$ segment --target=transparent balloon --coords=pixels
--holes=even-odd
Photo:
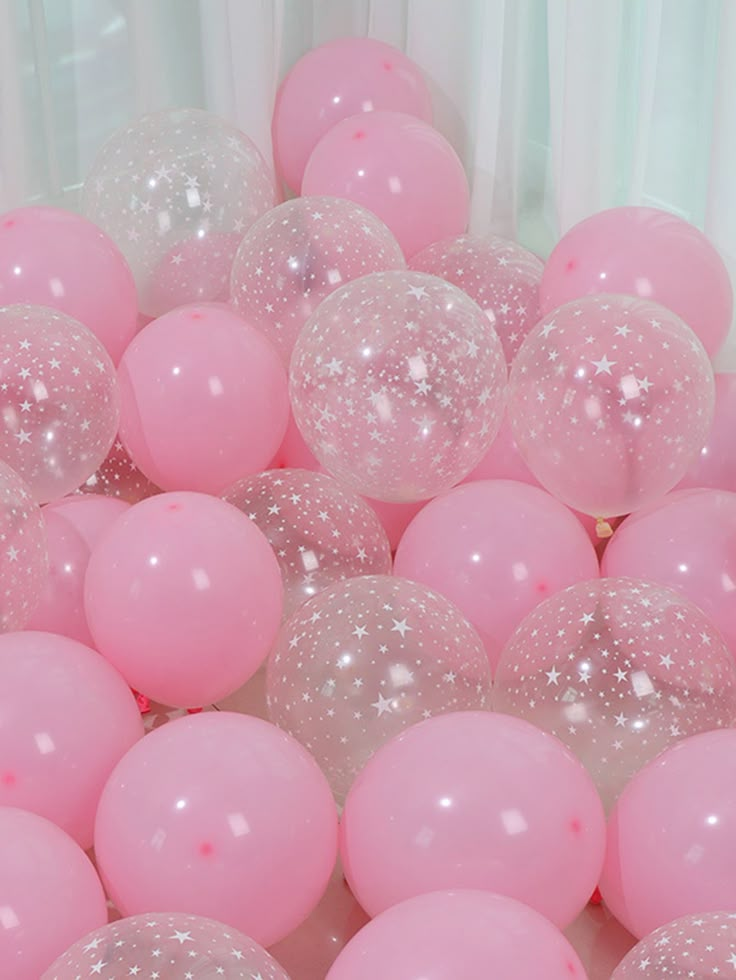
[[[34,499],[41,503],[56,499],[74,490],[90,476],[104,460],[114,440],[119,420],[119,398],[115,368],[100,341],[84,326],[66,315],[47,308],[17,305],[0,309],[0,455],[28,484]]]
[[[736,970],[736,912],[701,912],[680,918],[653,931],[635,946],[613,972],[611,980],[639,980],[643,977],[665,977],[669,980],[690,980],[695,977],[704,979]]]
[[[347,581],[324,591],[304,605],[285,623],[266,665],[269,717],[308,748],[326,775],[337,798],[342,800],[356,774],[379,747],[404,729],[420,721],[445,712],[480,709],[490,705],[491,672],[481,640],[459,611],[444,597],[408,580],[384,576],[368,576]]]
[[[91,476],[74,492],[78,494],[97,494],[117,498],[132,504],[161,492],[135,465],[118,437],[104,460]]]
[[[48,569],[48,551],[45,526],[41,510],[33,500],[28,486],[6,463],[0,460],[0,633],[21,629],[25,625],[39,602],[45,586]]]
[[[240,481],[223,496],[250,518],[266,536],[278,559],[284,584],[284,618],[288,617],[300,604],[333,583],[362,575],[391,574],[391,557],[388,539],[376,514],[364,500],[326,475],[298,469],[268,470]]]
[[[548,599],[529,614],[510,639],[501,656],[494,680],[494,709],[526,719],[561,739],[589,769],[605,804],[610,806],[636,771],[666,747],[681,738],[707,730],[736,725],[736,665],[719,632],[697,606],[669,588],[638,580],[610,578],[576,584]]]
[[[576,300],[554,311],[532,330],[514,362],[510,377],[508,411],[513,433],[521,454],[540,483],[570,507],[596,517],[610,517],[630,513],[672,489],[693,462],[704,443],[712,423],[715,393],[713,371],[706,351],[691,329],[673,313],[653,302],[632,297],[607,295]]]
[[[84,185],[83,211],[113,238],[131,266],[137,285],[141,312],[155,317],[183,303],[227,299],[231,264],[239,241],[253,222],[275,204],[275,183],[264,160],[252,140],[233,125],[203,110],[188,108],[151,113],[116,131],[99,151]]]
[[[398,271],[372,274],[347,285],[328,297],[305,325],[297,341],[291,364],[291,394],[295,419],[309,447],[324,466],[344,482],[370,497],[390,501],[408,501],[429,498],[459,482],[479,461],[494,438],[502,419],[506,369],[501,343],[478,306],[457,287],[424,273]]]

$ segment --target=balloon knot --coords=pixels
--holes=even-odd
[[[139,710],[142,715],[149,713],[151,709],[150,704],[150,700],[144,695],[134,689],[131,689],[135,697]]]
[[[596,534],[599,539],[609,539],[613,534],[613,529],[610,523],[606,520],[600,517],[596,518]]]
[[[204,710],[203,709],[202,707],[195,707],[191,708],[187,708],[187,714],[191,715],[194,714],[200,713]]]
[[[596,887],[590,899],[589,900],[589,904],[596,906],[602,905],[602,896],[598,887]]]

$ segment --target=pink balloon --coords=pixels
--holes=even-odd
[[[626,928],[639,938],[683,915],[736,908],[736,879],[732,871],[736,857],[736,730],[707,732],[686,739],[662,753],[632,779],[619,798],[609,820],[607,853],[600,886],[605,903]]]
[[[324,298],[345,283],[373,272],[405,268],[403,253],[389,229],[369,211],[351,201],[329,197],[307,197],[289,201],[268,212],[253,225],[240,244],[232,266],[231,287],[234,309],[272,341],[287,367],[300,329]]]
[[[572,584],[599,576],[597,556],[585,531],[569,510],[541,489],[512,481],[498,480],[466,484],[428,503],[409,525],[396,550],[394,573],[426,584],[451,599],[477,629],[483,639],[493,670],[505,643],[524,617],[543,599]]]
[[[736,424],[736,373],[715,373],[715,409],[712,427],[699,454],[681,481],[677,484],[677,489],[708,487],[724,490],[736,491],[736,445],[733,438],[734,428]]]
[[[298,428],[292,412],[290,412],[285,434],[277,452],[269,465],[268,469],[283,468],[292,468],[315,471],[320,469],[320,464],[307,445]]]
[[[267,947],[293,931],[317,905],[332,872],[337,850],[337,813],[328,785],[311,756],[290,736],[264,721],[241,714],[211,712],[178,719],[153,732],[131,750],[116,767],[102,795],[96,823],[95,849],[101,873],[115,904],[125,914],[168,909],[212,917],[246,933]]]
[[[700,607],[722,633],[732,652],[736,656],[736,492],[701,489],[675,492],[624,521],[607,544],[602,563],[603,575],[640,577],[676,589]]]
[[[86,494],[103,495],[132,504],[160,492],[158,488],[142,474],[130,458],[118,436],[105,459],[94,473],[74,492],[78,495]]]
[[[420,895],[388,909],[361,930],[338,957],[327,976],[327,980],[397,980],[420,977],[424,980],[488,980],[492,977],[527,980],[586,980],[587,975],[573,947],[553,925],[532,909],[512,899],[480,891],[458,890]]]
[[[143,724],[136,702],[125,682],[105,660],[92,650],[63,636],[42,632],[27,631],[0,636],[0,806],[15,806],[38,813],[62,828],[86,850],[92,844],[95,813],[104,783],[121,757],[143,734]]]
[[[199,230],[191,232],[191,237],[177,241],[166,255],[162,257],[152,272],[147,298],[149,308],[164,313],[188,304],[195,304],[229,308],[231,270],[234,256],[242,238],[242,231],[212,232],[200,235]]]
[[[712,369],[705,350],[695,335],[675,314],[651,301],[622,296],[605,295],[573,301],[540,322],[528,336],[512,367],[508,393],[508,412],[514,438],[525,461],[542,485],[568,506],[602,519],[631,513],[670,490],[685,473],[705,441],[712,422],[715,389]]]
[[[360,904],[372,915],[415,895],[448,888],[476,888],[513,897],[536,909],[560,927],[567,926],[587,903],[599,877],[605,845],[605,822],[601,802],[586,770],[561,742],[520,719],[481,711],[444,714],[414,726],[380,748],[355,780],[347,798],[341,824],[341,853],[347,879]]]
[[[40,509],[33,501],[29,487],[13,469],[0,459],[0,633],[20,629],[25,625],[40,599],[45,586],[49,565],[45,523]]]
[[[18,304],[31,304],[59,310],[89,328],[104,346],[115,364],[137,331],[137,296],[132,274],[122,254],[112,240],[98,227],[80,215],[52,207],[24,207],[0,215],[0,307]]]
[[[363,37],[348,37],[335,40],[309,51],[299,59],[282,82],[277,95],[272,124],[272,136],[278,171],[293,190],[299,194],[306,164],[316,144],[329,130],[346,117],[378,110],[390,110],[410,114],[431,123],[432,109],[428,87],[418,66],[396,48],[375,39]]]
[[[121,414],[120,437],[134,462],[151,481],[163,489],[218,493],[239,479],[264,468],[277,450],[286,429],[289,407],[286,375],[272,344],[234,313],[211,307],[188,306],[174,310],[145,327],[129,347],[120,363]],[[194,419],[191,425],[181,424],[186,417]]]
[[[396,549],[402,536],[409,524],[424,506],[425,501],[411,502],[389,502],[377,500],[370,498],[364,498],[373,509],[381,522],[393,553]]]
[[[693,977],[710,977],[727,972],[729,967],[736,968],[736,912],[698,912],[675,920],[653,931],[635,946],[613,972],[611,980],[639,980],[643,977],[666,977],[670,980],[686,980]]]
[[[0,806],[0,895],[2,899],[0,925],[0,975],[13,980],[37,980],[56,957],[80,938],[107,922],[107,906],[102,886],[89,859],[70,837],[46,819],[20,809]]]
[[[71,523],[82,537],[90,550],[95,547],[98,541],[116,519],[130,509],[130,505],[123,500],[98,494],[86,494],[82,496],[75,495],[67,497],[46,506],[43,511],[47,514],[52,511],[62,516]]]
[[[377,111],[348,117],[332,127],[315,146],[307,163],[302,184],[302,195],[327,195],[346,198],[364,206],[380,218],[393,232],[407,259],[435,241],[463,234],[469,217],[469,187],[462,163],[449,142],[429,124],[411,115],[392,111]]]
[[[282,604],[282,589],[279,565],[265,537],[248,518],[227,502],[206,495],[182,492],[155,496],[133,506],[115,522],[93,550],[85,581],[85,609],[95,645],[136,690],[163,704],[185,707],[203,706],[233,692],[253,675],[267,655],[280,623]]]
[[[628,206],[610,209],[595,214],[576,225],[564,235],[551,254],[545,268],[540,291],[542,309],[545,316],[569,300],[597,293],[621,293],[656,301],[671,310],[694,330],[711,356],[722,346],[731,324],[733,297],[728,271],[717,250],[699,229],[673,214],[651,207]]]

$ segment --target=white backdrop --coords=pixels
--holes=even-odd
[[[451,140],[465,162],[472,187],[472,229],[515,237],[541,254],[547,254],[561,231],[596,209],[622,203],[646,203],[672,210],[703,228],[720,249],[736,279],[736,0],[0,0],[0,209],[38,199],[74,207],[76,193],[97,147],[114,128],[142,112],[174,105],[200,105],[235,120],[270,156],[270,115],[278,81],[307,48],[343,34],[367,34],[400,46],[422,66],[434,90],[437,126]],[[733,331],[725,362],[736,367],[736,335]]]

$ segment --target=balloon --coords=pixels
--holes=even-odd
[[[736,881],[732,871],[736,857],[736,837],[734,819],[736,812],[736,731],[730,729],[699,734],[679,742],[655,758],[630,781],[616,803],[609,820],[607,853],[600,885],[604,901],[616,917],[638,938],[683,915],[732,909],[736,906]]]
[[[279,449],[270,464],[269,468],[292,468],[315,471],[320,469],[320,464],[306,444],[297,426],[292,412],[290,412],[286,431]]]
[[[256,219],[275,204],[275,186],[270,172],[253,141],[230,123],[199,109],[187,108],[151,113],[114,132],[98,153],[83,188],[83,211],[113,238],[130,264],[137,286],[141,312],[155,317],[185,303],[226,298],[231,264],[239,239]],[[172,270],[182,266],[187,270],[178,277]]]
[[[16,305],[0,309],[0,382],[0,457],[15,469],[29,485],[34,498],[41,503],[58,498],[75,489],[91,475],[104,459],[114,439],[119,419],[119,400],[114,366],[103,346],[87,328],[64,314],[42,307]]]
[[[265,467],[279,447],[288,423],[289,404],[286,374],[271,343],[233,312],[208,306],[185,306],[166,314],[145,327],[128,348],[119,367],[121,399],[120,437],[131,458],[148,479],[164,490],[192,490],[217,494],[235,481]],[[193,421],[189,426],[181,423],[187,416]]]
[[[503,650],[495,676],[493,703],[496,710],[521,717],[554,735],[567,744],[591,773],[605,805],[610,805],[636,771],[675,740],[706,730],[736,725],[736,665],[722,637],[699,608],[670,589],[640,580],[606,578],[574,585],[541,603],[526,617]]]
[[[86,494],[82,496],[73,495],[47,505],[44,509],[45,514],[53,512],[62,516],[71,523],[84,540],[90,550],[95,547],[98,541],[116,519],[130,509],[130,505],[122,500],[98,494]]]
[[[132,274],[122,254],[112,240],[100,229],[80,215],[57,208],[36,206],[19,208],[0,216],[0,307],[17,304],[31,304],[53,308],[80,322],[93,332],[116,364],[137,329],[137,298]]]
[[[394,566],[395,574],[418,581],[446,596],[456,604],[481,635],[493,671],[502,649],[521,620],[543,599],[576,582],[598,577],[598,560],[586,532],[568,509],[539,488],[501,479],[466,484],[428,503],[409,525],[398,546]]]
[[[117,498],[130,504],[138,502],[161,491],[143,475],[130,458],[118,436],[104,461],[100,466],[74,493],[81,494],[94,494]]]
[[[604,575],[640,577],[675,589],[700,607],[723,635],[732,652],[736,655],[736,494],[725,491],[701,489],[675,492],[624,521],[606,547],[602,566]]]
[[[225,498],[248,516],[265,535],[274,550],[280,566],[284,585],[284,617],[288,616],[307,599],[334,583],[360,575],[391,574],[391,556],[388,541],[379,520],[366,502],[328,476],[299,469],[268,470],[240,481],[225,494]]]
[[[479,305],[500,338],[508,365],[512,362],[525,337],[539,320],[539,290],[544,264],[538,257],[514,242],[495,236],[484,237],[469,235],[462,236],[433,243],[412,258],[410,265],[412,269],[435,275],[461,288]]]
[[[614,971],[611,980],[639,980],[643,977],[666,977],[670,980],[684,980],[698,976],[703,978],[725,973],[730,966],[736,969],[736,912],[708,912],[685,916],[658,928],[636,945]]]
[[[192,715],[166,724],[131,749],[114,770],[100,800],[95,833],[95,849],[101,873],[113,901],[125,915],[165,908],[211,917],[246,933],[267,947],[293,931],[317,905],[332,872],[337,850],[337,815],[329,787],[311,756],[292,738],[266,722],[239,713],[215,712]]]
[[[500,342],[476,305],[455,286],[419,272],[374,273],[343,287],[326,299],[303,328],[293,353],[290,380],[292,405],[296,421],[311,451],[337,478],[364,494],[386,501],[417,501],[446,490],[467,475],[491,443],[502,418],[506,369]]]
[[[388,228],[370,212],[351,201],[329,197],[310,197],[288,201],[264,215],[250,229],[239,245],[232,267],[231,292],[234,307],[251,325],[256,327],[274,343],[287,367],[299,331],[324,298],[344,283],[373,272],[405,268],[403,253]]]
[[[392,552],[395,551],[404,532],[409,524],[424,505],[425,501],[411,502],[389,502],[377,500],[370,498],[364,498],[374,511],[379,519],[387,536]]]
[[[337,123],[317,142],[307,162],[302,183],[302,195],[325,195],[346,198],[371,210],[394,234],[407,259],[435,241],[462,234],[467,226],[469,215],[469,187],[462,163],[450,143],[428,123],[404,112],[375,111],[365,114],[352,116]]]
[[[0,806],[0,975],[13,980],[37,980],[56,957],[78,939],[107,921],[106,901],[101,884],[89,859],[67,834],[44,818],[17,808]]]
[[[32,499],[29,486],[0,458],[0,633],[21,629],[25,625],[40,599],[45,585],[49,565],[45,523],[40,509]]]
[[[481,640],[457,609],[440,595],[406,580],[385,576],[369,576],[347,580],[324,591],[297,610],[284,626],[266,664],[269,717],[310,749],[340,802],[357,773],[380,746],[414,723],[444,712],[481,709],[490,704],[491,675]]]
[[[700,230],[676,215],[651,207],[627,206],[602,211],[577,224],[562,237],[547,261],[540,289],[542,309],[545,315],[570,300],[597,293],[621,293],[656,301],[671,310],[694,330],[711,356],[722,346],[731,325],[733,298],[728,271],[718,252]]]
[[[268,952],[247,936],[214,920],[178,913],[131,916],[108,924],[79,940],[50,966],[40,980],[75,980],[97,974],[104,978],[139,976],[144,977],[156,976],[201,978],[222,976],[230,980],[251,980],[257,976],[264,980],[289,980],[288,976]]]
[[[724,490],[736,491],[736,449],[733,438],[734,425],[736,424],[736,373],[715,373],[715,406],[713,423],[704,445],[676,489],[707,487]]]
[[[327,976],[327,980],[397,980],[420,977],[435,980],[487,980],[492,977],[528,980],[586,980],[587,975],[574,949],[554,926],[531,908],[509,898],[472,890],[434,892],[409,899],[385,911],[359,932],[338,957]]]
[[[238,509],[219,499],[201,494],[183,492],[152,497],[135,505],[117,520],[92,551],[85,580],[85,606],[88,623],[97,648],[136,690],[166,705],[194,707],[213,702],[237,689],[258,669],[274,640],[281,617],[282,590],[279,566],[264,535]]]
[[[567,505],[596,517],[617,516],[635,511],[673,488],[692,463],[706,438],[712,422],[714,399],[713,371],[704,348],[690,329],[674,314],[651,301],[622,296],[605,295],[573,301],[540,322],[528,336],[514,362],[509,385],[508,411],[514,437],[525,460],[541,484]]]
[[[379,749],[354,782],[347,797],[341,825],[341,853],[347,880],[361,905],[371,916],[414,895],[449,888],[478,888],[521,900],[561,927],[568,925],[586,904],[598,880],[605,848],[605,821],[600,800],[586,770],[561,742],[520,719],[484,712],[461,712],[437,716],[410,728]]]

